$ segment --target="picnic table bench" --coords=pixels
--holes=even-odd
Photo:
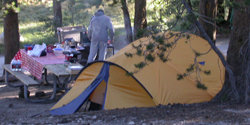
[[[20,55],[20,59],[22,63],[22,71],[12,71],[10,67],[10,64],[6,64],[2,65],[3,68],[5,72],[5,82],[8,86],[13,87],[19,87],[20,89],[19,97],[24,98],[29,102],[45,102],[54,99],[56,95],[56,93],[62,90],[66,93],[70,88],[73,79],[77,74],[78,73],[67,72],[66,68],[68,68],[64,66],[65,61],[65,57],[63,54],[59,55],[55,55],[54,53],[47,53],[47,55],[42,57],[37,57],[29,56],[25,50],[21,48],[18,52],[15,56],[15,57]],[[50,98],[48,96],[41,98],[30,98],[29,96],[29,92],[28,87],[33,86],[38,86],[45,85],[49,85],[53,86],[53,91]],[[17,78],[18,80],[22,82],[21,84],[11,83],[9,81],[9,74],[11,74]],[[54,78],[53,82],[49,81],[48,80],[48,74],[47,70],[48,70],[53,74]],[[43,94],[38,92],[37,90],[36,95],[36,96],[43,95]],[[41,80],[46,84],[42,84],[41,85],[39,80]],[[30,73],[30,76],[26,73],[23,72],[26,71]],[[42,76],[46,76],[43,80]],[[36,81],[38,80],[39,82]]]
[[[70,89],[70,85],[74,82],[73,80],[78,73],[80,71],[75,72],[71,72],[67,71],[65,65],[63,64],[48,64],[50,65],[46,65],[44,66],[45,72],[45,79],[48,84],[49,82],[47,80],[47,70],[48,70],[53,73],[55,80],[54,78],[54,82],[58,85],[57,86],[58,89],[62,89],[66,91],[66,92]],[[78,63],[73,64],[75,65],[78,66],[76,65],[82,66]],[[63,80],[62,82],[62,78],[63,76]]]
[[[12,71],[10,67],[10,64],[5,64],[1,66],[4,68],[5,74],[5,83],[11,87],[20,87],[21,91],[23,87],[24,97],[28,102],[33,102],[31,103],[38,102],[43,102],[54,99],[54,98],[56,94],[56,83],[54,83],[53,88],[53,92],[50,98],[48,99],[31,99],[29,98],[29,94],[28,87],[33,86],[38,86],[41,84],[39,83],[29,76],[24,73],[25,72],[19,71]],[[8,76],[9,78],[9,73],[16,77],[16,78],[22,82],[22,84],[18,84],[16,85],[9,83]]]

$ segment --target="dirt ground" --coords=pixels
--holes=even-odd
[[[57,116],[50,116],[49,110],[65,93],[58,93],[54,100],[46,103],[30,103],[26,101],[22,98],[18,98],[19,88],[14,88],[7,86],[2,80],[0,83],[0,124],[4,125],[9,124],[35,124],[39,125],[41,124],[80,125],[78,124],[85,125],[158,125],[175,124],[173,125],[192,124],[220,125],[237,124],[250,124],[250,105],[246,105],[231,103],[209,103],[207,102],[199,104],[188,104],[180,105],[182,104],[168,105],[160,105],[155,107],[143,108],[137,108],[119,109],[99,111],[90,111],[86,112],[83,108],[78,112],[71,115]],[[52,87],[43,84],[38,87],[30,87],[29,89],[31,93],[32,98],[35,94],[36,91],[45,91],[48,97],[51,91],[52,91]],[[218,43],[224,46],[223,48],[228,47],[222,42],[229,39],[223,39]],[[17,84],[21,82],[16,81],[10,83]]]
[[[188,124],[197,124],[199,125],[204,124],[208,125],[225,124],[225,125],[232,124],[250,124],[250,105],[246,105],[229,103],[212,103],[190,104],[186,104],[182,105],[178,104],[172,105],[160,105],[155,107],[145,108],[137,108],[119,109],[100,111],[86,111],[82,109],[76,113],[71,115],[57,116],[51,116],[48,110],[54,105],[59,98],[63,96],[64,93],[58,93],[55,100],[45,103],[30,103],[26,101],[22,98],[18,98],[19,88],[14,88],[6,86],[4,82],[0,82],[0,111],[1,115],[0,120],[0,124],[4,125],[9,124],[50,124],[87,125],[134,125],[158,125],[173,124],[177,125]],[[38,87],[30,87],[31,95],[33,97],[36,91],[43,91],[48,92],[52,90],[52,86],[42,86]],[[20,83],[18,81],[11,83]]]

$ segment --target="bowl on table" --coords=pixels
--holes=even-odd
[[[56,56],[59,56],[63,54],[64,49],[62,48],[54,48],[53,51]]]

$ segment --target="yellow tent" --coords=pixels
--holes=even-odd
[[[181,37],[177,42],[170,55],[170,61],[164,63],[157,58],[154,62],[146,66],[140,71],[132,76],[127,76],[126,72],[136,71],[134,65],[144,60],[144,57],[136,56],[132,58],[126,57],[125,53],[132,53],[137,51],[132,46],[131,44],[138,45],[142,42],[147,44],[149,40],[152,41],[151,37],[145,37],[133,42],[105,61],[100,61],[94,62],[84,67],[78,75],[72,89],[56,104],[51,108],[50,113],[53,115],[71,114],[77,111],[86,100],[91,100],[91,101],[102,105],[102,109],[128,108],[131,107],[144,107],[155,106],[161,104],[165,105],[168,104],[179,103],[183,104],[188,103],[196,103],[210,101],[221,89],[223,85],[225,69],[216,53],[211,48],[207,41],[195,35],[190,35],[190,39],[187,40],[186,37]],[[194,61],[198,62],[198,68],[201,70],[210,70],[212,74],[208,75],[201,72],[197,72],[189,75],[182,80],[177,80],[177,74],[183,74],[190,65],[194,63]],[[207,88],[207,90],[198,89],[196,85],[196,80],[197,74],[201,81]],[[207,54],[195,58],[194,50],[197,52]],[[164,42],[169,42],[174,41],[176,37],[168,39]],[[170,36],[167,33],[165,37]]]

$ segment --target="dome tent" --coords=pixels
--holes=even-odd
[[[185,36],[178,39],[177,43],[170,55],[170,61],[164,63],[158,58],[152,63],[146,66],[140,71],[132,76],[127,76],[126,73],[136,70],[134,65],[144,60],[144,57],[137,56],[139,57],[128,58],[124,53],[132,53],[136,51],[131,44],[138,45],[142,42],[149,42],[150,37],[145,37],[135,41],[122,49],[113,56],[104,61],[97,61],[89,64],[80,71],[71,90],[50,109],[50,113],[53,115],[57,115],[72,114],[78,110],[86,100],[101,104],[103,109],[129,108],[130,107],[143,107],[156,106],[160,104],[164,105],[177,103],[188,104],[209,101],[220,91],[223,85],[225,69],[216,53],[211,48],[207,41],[202,38],[195,35],[190,35],[190,39],[188,41]],[[194,63],[194,58],[199,64],[199,69],[204,70],[210,70],[212,74],[208,75],[201,73],[199,74],[200,78],[207,88],[207,90],[204,90],[197,88],[196,78],[196,74],[191,74],[183,79],[181,80],[177,80],[177,74],[185,73],[187,68]],[[195,58],[194,50],[200,53],[205,53],[207,54]],[[174,41],[174,37],[165,40]]]

